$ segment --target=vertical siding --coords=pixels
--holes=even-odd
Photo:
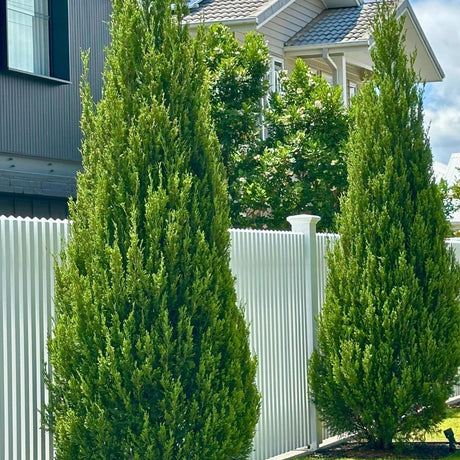
[[[0,297],[1,301],[0,324],[0,427],[0,458],[7,460],[45,460],[53,458],[50,434],[41,429],[40,411],[47,398],[42,373],[43,364],[47,361],[46,354],[46,343],[52,316],[52,294],[54,286],[54,264],[52,255],[60,252],[62,238],[66,237],[68,229],[66,221],[50,221],[34,219],[6,218],[2,216],[0,220]]]
[[[38,78],[32,78],[9,72],[0,73],[0,153],[19,154],[27,156],[79,161],[80,131],[79,123],[80,117],[79,83],[82,71],[81,58],[80,54],[81,50],[91,49],[91,72],[90,79],[96,99],[100,97],[101,89],[101,74],[103,66],[103,48],[110,42],[107,23],[111,9],[111,0],[69,0],[70,84],[57,84]]]
[[[303,235],[286,232],[271,232],[244,230],[231,230],[231,267],[236,279],[236,289],[239,301],[244,308],[247,320],[250,325],[250,349],[257,355],[259,365],[257,379],[257,384],[262,396],[261,414],[254,442],[255,453],[252,458],[259,460],[268,458],[293,449],[309,445],[307,381],[306,369],[307,365],[307,336],[308,332],[306,291],[307,287],[305,260],[307,255]]]

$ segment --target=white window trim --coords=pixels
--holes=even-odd
[[[275,92],[277,92],[277,78],[280,78],[276,75],[277,71],[277,65],[278,63],[280,67],[279,71],[285,70],[285,63],[283,59],[275,57],[272,57],[270,67],[270,76],[269,80],[270,84],[270,91]],[[278,92],[280,92],[279,89]]]

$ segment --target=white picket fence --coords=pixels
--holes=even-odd
[[[315,342],[314,318],[323,303],[326,272],[325,256],[328,244],[333,243],[339,236],[330,234],[316,234],[316,223],[318,219],[313,216],[296,216],[290,219],[293,232],[278,232],[243,230],[231,230],[231,267],[236,279],[236,291],[250,325],[250,339],[252,351],[257,354],[259,363],[257,384],[262,396],[261,415],[254,442],[253,460],[267,459],[291,450],[316,447],[329,435],[317,418],[314,406],[309,402],[307,384],[307,361]],[[48,400],[43,379],[43,364],[47,362],[46,343],[53,317],[54,261],[68,237],[69,224],[65,221],[12,218],[0,217],[0,415],[0,460],[52,460],[52,444],[50,434],[41,428],[40,408]],[[460,242],[450,241],[454,246],[457,242],[460,257]]]

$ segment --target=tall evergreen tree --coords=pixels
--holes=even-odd
[[[201,47],[191,41],[181,21],[186,11],[186,2],[163,0],[114,0],[111,27],[112,43],[107,55],[102,100],[95,106],[87,82],[82,84],[83,173],[78,176],[78,200],[71,206],[72,236],[56,276],[56,321],[49,349],[54,375],[48,383],[51,396],[46,416],[54,437],[58,459],[239,459],[248,456],[258,416],[259,396],[254,383],[256,364],[249,351],[247,326],[237,303],[229,264],[229,211],[224,170],[220,158],[218,142],[209,122],[209,98]]]
[[[352,110],[352,126],[349,143],[349,191],[343,203],[339,227],[341,238],[330,253],[326,301],[319,320],[318,347],[310,362],[310,384],[314,400],[324,420],[337,432],[356,432],[376,447],[389,448],[394,440],[431,427],[442,419],[460,361],[460,316],[458,298],[460,283],[459,269],[451,251],[446,250],[444,238],[450,233],[444,214],[441,196],[432,178],[432,156],[423,125],[422,88],[414,68],[414,55],[408,58],[404,51],[405,35],[392,5],[383,2],[374,25],[373,74],[363,87]]]

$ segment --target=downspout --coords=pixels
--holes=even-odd
[[[333,81],[332,82],[335,87],[338,83],[338,70],[337,66],[333,60],[331,58],[329,54],[329,50],[327,48],[323,48],[322,51],[322,56],[323,58],[329,66],[331,68],[332,72]]]

